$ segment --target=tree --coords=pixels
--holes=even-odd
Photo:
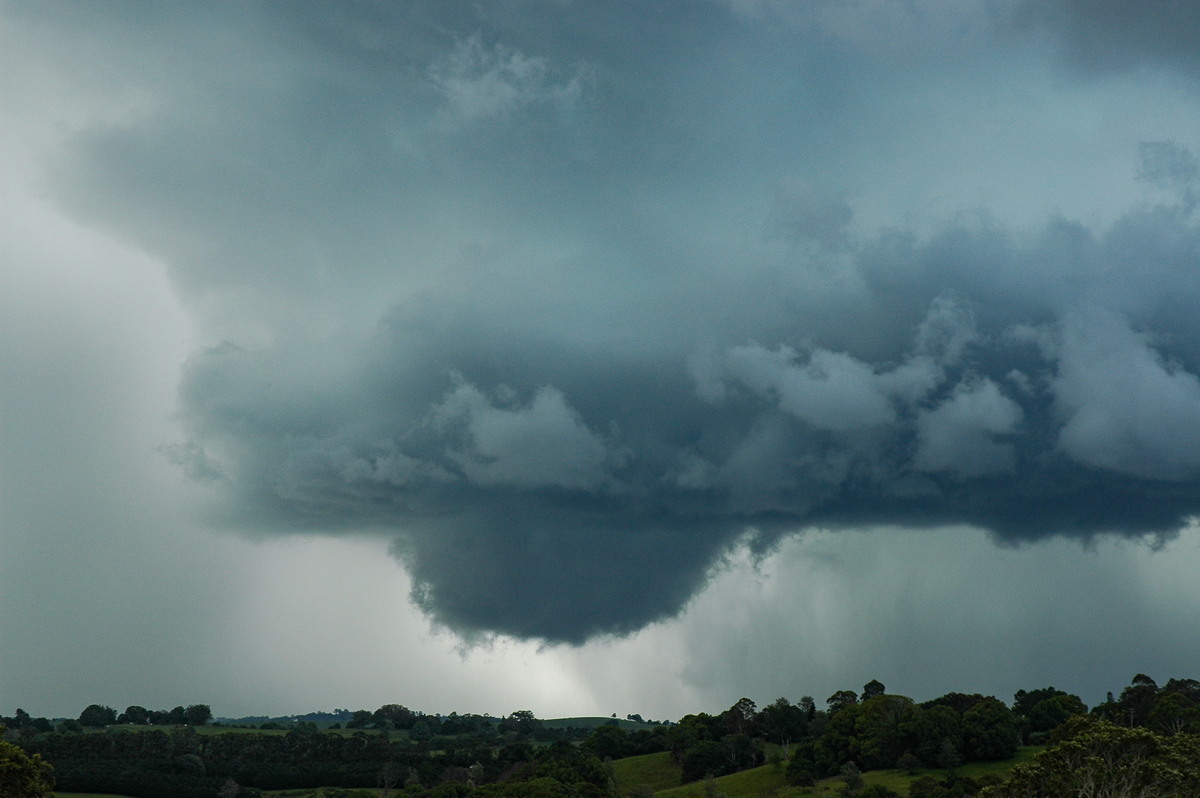
[[[387,704],[380,707],[372,714],[377,725],[384,727],[388,724],[397,729],[407,729],[412,727],[420,717],[418,713],[402,705],[396,704]]]
[[[1039,754],[1031,761],[1014,767],[1007,782],[982,790],[981,798],[1025,798],[1029,796],[1105,796],[1109,798],[1125,798],[1159,796],[1200,796],[1200,739],[1192,735],[1164,737],[1142,728],[1129,728],[1083,716],[1071,718],[1064,726],[1062,741]]]
[[[841,769],[839,774],[845,785],[846,790],[853,795],[864,787],[864,780],[858,767],[852,761],[844,764]]]
[[[780,745],[784,756],[786,756],[791,742],[803,735],[808,725],[808,719],[803,709],[796,705],[792,705],[786,698],[782,697],[758,712],[757,723],[760,732],[770,740]]]
[[[944,738],[941,742],[936,760],[937,767],[946,770],[952,771],[958,767],[961,763],[961,757],[953,741],[949,738]]]
[[[416,742],[427,742],[433,739],[433,734],[428,723],[422,719],[413,724],[409,731],[409,735],[410,739]]]
[[[727,726],[729,731],[733,733],[746,733],[756,718],[756,703],[750,699],[743,697],[720,716]]]
[[[906,748],[906,733],[918,711],[911,699],[896,695],[880,695],[863,701],[858,707],[852,734],[856,745],[855,755],[860,765],[866,769],[892,768]]]
[[[349,729],[366,729],[374,723],[374,717],[372,713],[366,710],[356,710],[353,714],[352,718],[347,722],[346,727]]]
[[[18,746],[7,742],[0,741],[0,794],[6,798],[50,798],[54,785],[53,768],[38,755],[30,756]],[[5,730],[0,726],[0,736]]]
[[[974,705],[964,713],[962,719],[963,741],[962,755],[969,761],[996,761],[1011,758],[1016,752],[1019,742],[1019,736],[1015,718],[1006,705],[994,698],[988,698]]]
[[[864,685],[861,700],[865,701],[870,698],[882,695],[886,692],[885,685],[877,680],[872,680]]]
[[[531,710],[518,710],[503,718],[499,724],[501,731],[514,731],[522,738],[530,736],[541,727],[542,723]]]
[[[100,727],[116,724],[116,711],[111,707],[93,704],[87,707],[78,718],[78,722],[85,727]]]
[[[117,721],[124,724],[143,725],[149,724],[150,720],[150,712],[144,707],[136,705],[131,705],[118,717]]]
[[[1087,713],[1087,707],[1078,696],[1062,693],[1040,701],[1030,708],[1027,714],[1030,731],[1035,732],[1046,732],[1057,728],[1070,717],[1076,715],[1082,715]]]
[[[853,691],[845,690],[836,692],[827,699],[826,702],[830,715],[834,715],[840,711],[850,706],[858,704],[858,696]]]
[[[1158,687],[1155,681],[1147,675],[1138,673],[1134,676],[1130,685],[1123,690],[1117,703],[1117,707],[1122,715],[1121,720],[1130,726],[1144,725],[1147,720],[1150,709],[1158,694]]]
[[[942,751],[944,741],[949,740],[956,750],[961,749],[962,740],[961,717],[954,709],[947,705],[940,704],[921,710],[909,725],[907,732],[915,755],[925,765],[931,767],[938,766],[938,761]]]
[[[684,784],[698,780],[710,775],[717,776],[734,771],[728,768],[728,764],[725,746],[719,742],[710,740],[704,740],[689,748],[682,761],[681,782]]]
[[[201,704],[189,705],[185,710],[185,716],[187,725],[192,726],[203,726],[208,724],[212,717],[212,712],[209,705]]]
[[[785,780],[790,785],[804,787],[812,786],[815,782],[814,775],[815,768],[810,751],[799,748],[789,761],[785,773]]]
[[[633,746],[627,734],[617,726],[599,726],[594,729],[587,739],[583,742],[582,747],[590,751],[601,760],[614,760],[629,756],[634,753]]]
[[[1200,731],[1200,706],[1194,704],[1182,693],[1167,693],[1163,692],[1158,698],[1148,714],[1147,721],[1150,728],[1170,735]]]

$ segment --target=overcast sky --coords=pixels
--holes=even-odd
[[[1158,679],[1200,675],[1200,174],[1200,6],[1169,2],[951,0],[599,2],[95,3],[9,1],[0,6],[0,270],[0,713],[75,716],[86,706],[207,704],[224,716],[402,704],[428,712],[681,715],[752,700],[827,696],[875,680],[922,701],[952,690],[999,695],[1054,684],[1095,703],[1142,671]]]

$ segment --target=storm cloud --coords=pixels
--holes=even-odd
[[[160,451],[210,492],[213,517],[250,534],[380,534],[413,578],[413,600],[435,621],[470,639],[494,633],[566,643],[631,632],[680,612],[735,545],[766,553],[791,536],[813,528],[976,526],[1006,545],[1059,536],[1171,537],[1200,511],[1200,230],[1195,208],[1197,142],[1167,137],[1129,139],[1121,157],[1131,197],[1106,217],[1027,207],[1035,222],[1012,221],[976,202],[945,206],[955,170],[1003,185],[1005,142],[992,121],[970,131],[938,106],[927,122],[980,145],[963,166],[952,152],[917,148],[922,120],[887,121],[897,99],[878,69],[896,54],[863,55],[878,22],[865,11],[791,16],[773,4],[602,5],[562,14],[555,4],[498,4],[491,10],[416,2],[381,7],[250,4],[221,12],[193,5],[181,20],[119,5],[12,15],[47,40],[68,31],[84,40],[123,42],[91,80],[113,104],[63,136],[44,178],[48,193],[68,211],[162,257],[204,340],[182,368],[178,436]],[[932,199],[892,215],[869,195],[909,158]],[[1067,41],[1105,47],[1118,28],[1115,11],[1084,27],[1070,2],[1051,20]],[[965,70],[951,47],[913,59],[897,82],[919,103],[947,60]],[[1015,114],[1000,46],[985,62],[992,102]],[[1116,49],[1131,58],[1180,27],[1163,22]],[[62,50],[68,69],[82,70],[88,53]],[[989,16],[961,35],[990,41]]]

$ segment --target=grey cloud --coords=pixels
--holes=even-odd
[[[402,19],[317,14],[268,5],[233,32],[260,54],[226,73],[175,27],[163,45],[136,26],[137,51],[158,55],[175,43],[198,78],[182,96],[126,64],[126,76],[149,94],[147,116],[77,131],[49,180],[55,197],[79,216],[140,244],[164,259],[207,344],[186,363],[180,387],[181,440],[165,449],[169,459],[209,486],[218,513],[248,533],[369,533],[387,536],[414,580],[414,599],[431,617],[467,636],[501,633],[566,642],[628,632],[677,613],[704,583],[712,563],[749,533],[760,551],[809,526],[974,524],[1011,543],[1054,535],[1171,534],[1200,509],[1200,483],[1190,430],[1196,428],[1200,365],[1200,229],[1186,201],[1136,207],[1100,230],[1060,217],[1029,233],[982,214],[957,217],[931,235],[903,226],[871,231],[854,218],[852,196],[822,172],[827,155],[849,163],[872,146],[842,144],[849,101],[798,83],[775,56],[824,51],[823,36],[749,47],[702,8],[589,6],[579,19],[533,3],[525,12],[439,12],[437,2]],[[1188,164],[1182,147],[1143,151],[1147,180],[1175,179]],[[853,62],[832,57],[819,74],[854,86]]]
[[[541,387],[525,407],[497,407],[475,387],[464,383],[455,388],[434,411],[435,424],[442,432],[463,425],[463,442],[446,452],[459,467],[468,481],[485,488],[509,486],[532,489],[552,487],[593,492],[600,490],[611,480],[611,468],[621,465],[623,454],[614,450],[582,423],[576,411],[567,404],[561,392],[553,387]]]
[[[450,121],[463,124],[497,118],[504,118],[528,106],[544,103],[567,112],[580,101],[589,81],[587,66],[577,65],[557,79],[553,69],[544,57],[527,55],[516,49],[499,44],[486,48],[478,33],[458,42],[451,53],[434,63],[430,69],[431,80],[445,100],[444,112]]]
[[[1024,414],[1015,402],[1002,394],[996,383],[985,379],[974,383],[959,383],[951,396],[932,409],[921,411],[917,420],[918,449],[913,461],[914,469],[925,471],[950,471],[965,478],[1011,473],[1015,465],[1014,445],[996,440],[996,436],[1014,433]]]
[[[1149,479],[1184,481],[1200,476],[1200,378],[1164,358],[1145,334],[1138,335],[1124,320],[1108,312],[1093,309],[1070,314],[1064,321],[1057,373],[1052,385],[1059,417],[1063,422],[1058,444],[1063,452],[1084,465]]]
[[[1021,23],[1043,26],[1059,34],[1070,58],[1084,67],[1103,70],[1132,68],[1142,64],[1179,65],[1191,72],[1200,67],[1200,56],[1194,44],[1200,37],[1200,11],[1194,4],[1175,0],[1149,0],[1133,3],[1122,0],[1055,0],[1051,2],[1025,0],[1017,6],[1016,19]]]

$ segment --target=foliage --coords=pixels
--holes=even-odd
[[[0,740],[0,794],[6,798],[45,798],[52,795],[54,785],[53,768],[38,755],[30,756],[19,746]],[[0,734],[4,727],[0,726]]]
[[[101,727],[115,724],[117,719],[117,713],[113,708],[106,706],[95,704],[91,704],[82,711],[77,721],[84,727]]]
[[[1183,734],[1170,737],[1158,735],[1148,729],[1123,727],[1101,720],[1078,717],[1067,722],[1060,742],[1040,754],[1031,762],[1015,767],[1009,780],[1002,785],[987,788],[982,794],[988,798],[1048,798],[1071,795],[1095,795],[1113,798],[1200,795],[1200,736]]]
[[[525,709],[501,718],[475,715],[430,716],[393,703],[370,711],[334,710],[345,729],[321,732],[332,716],[277,718],[278,731],[210,725],[211,709],[197,704],[161,712],[131,705],[118,717],[105,705],[90,705],[80,717],[92,724],[87,733],[50,733],[53,723],[18,709],[9,735],[27,751],[53,764],[63,789],[116,793],[141,798],[211,798],[225,790],[244,798],[265,790],[303,790],[305,796],[381,788],[404,798],[467,798],[532,794],[576,798],[617,795],[642,796],[656,793],[703,796],[704,788],[731,796],[859,795],[899,793],[914,798],[966,798],[1011,768],[1021,739],[1068,740],[1087,710],[1078,697],[1052,687],[1017,692],[1011,708],[993,697],[953,692],[919,705],[905,696],[887,694],[882,683],[873,679],[859,693],[836,691],[822,712],[808,695],[794,703],[783,697],[761,708],[746,697],[719,714],[698,713],[657,727],[628,718],[578,718],[544,722]],[[1200,723],[1200,682],[1174,678],[1162,686],[1140,673],[1131,686],[1092,711],[1091,719],[1141,720],[1164,752],[1188,751],[1194,724]],[[863,780],[844,783],[837,774],[859,772]],[[1173,762],[1184,754],[1163,754],[1153,761]],[[83,731],[80,723],[72,719],[59,726]],[[153,723],[179,723],[169,730]]]

